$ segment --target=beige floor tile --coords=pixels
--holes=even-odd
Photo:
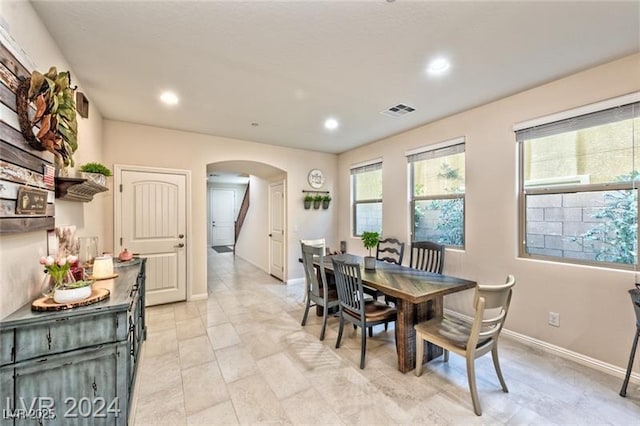
[[[158,331],[154,331],[150,329],[148,332],[147,339],[144,344],[145,346],[145,352],[147,356],[155,356],[178,351],[178,345],[176,329],[174,328]]]
[[[258,370],[255,361],[251,355],[251,354],[244,345],[237,345],[215,351],[215,353],[221,372],[227,384],[231,383],[243,377],[256,374]]]
[[[135,424],[140,425],[178,425],[186,423],[186,416],[181,377],[172,374],[166,377],[159,377],[157,382],[148,381],[139,391],[140,396],[136,405]]]
[[[231,323],[222,324],[209,327],[206,330],[210,340],[212,348],[215,350],[235,345],[241,343],[240,337]]]
[[[177,337],[179,341],[184,340],[190,339],[199,336],[206,335],[206,330],[200,317],[196,317],[198,318],[194,318],[178,321],[176,321],[176,327]]]
[[[187,417],[187,425],[212,425],[216,424],[223,425],[235,425],[239,424],[233,405],[229,400],[195,413]]]
[[[196,302],[185,302],[187,303],[174,304],[174,313],[176,321],[180,321],[199,317],[200,312],[199,311]]]
[[[310,381],[301,373],[290,359],[283,353],[278,353],[257,361],[258,368],[278,399],[284,399],[303,390],[308,389],[311,385]]]
[[[293,395],[282,401],[281,403],[286,413],[294,424],[305,424],[334,425],[343,424],[338,416],[333,409],[329,407],[326,401],[315,389],[310,388],[302,392]]]
[[[256,374],[248,376],[229,384],[228,389],[238,417],[241,424],[269,423],[288,424],[291,422],[277,398],[264,379],[260,374]]]
[[[215,360],[215,356],[209,341],[208,336],[204,335],[179,342],[180,366],[183,369],[189,368],[201,364],[213,361]]]
[[[185,397],[185,404],[187,416],[211,407],[225,401],[229,400],[229,396],[226,385],[216,362],[211,362],[202,364],[183,370],[182,375],[183,389]]]

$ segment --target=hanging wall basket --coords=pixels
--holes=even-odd
[[[53,153],[59,166],[64,167],[73,166],[73,154],[77,148],[77,132],[76,109],[74,98],[74,89],[70,85],[70,75],[68,71],[58,73],[56,67],[51,67],[45,75],[37,71],[33,71],[30,77],[20,81],[16,92],[16,106],[21,132],[31,148],[42,151],[46,150]],[[30,118],[30,109],[32,105],[35,111],[32,118]]]

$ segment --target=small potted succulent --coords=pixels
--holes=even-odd
[[[371,255],[371,250],[377,246],[379,242],[379,232],[373,232],[365,231],[362,235],[362,241],[365,248],[369,250],[369,256],[364,256],[364,265],[365,269],[370,270],[375,270],[376,258]]]
[[[332,199],[330,195],[329,194],[322,196],[322,208],[324,209],[328,209],[331,199]]]
[[[315,209],[319,209],[321,205],[323,200],[323,196],[319,194],[318,194],[313,197],[313,208]]]
[[[92,292],[92,286],[94,282],[93,280],[78,280],[80,281],[71,282],[64,284],[58,288],[55,289],[53,298],[56,303],[64,304],[73,303],[84,300],[91,296]]]
[[[94,162],[90,162],[85,164],[80,167],[81,177],[96,183],[103,186],[106,186],[106,177],[112,176],[111,170],[102,164]]]
[[[314,198],[312,195],[305,195],[304,198],[304,208],[306,209],[310,209]]]

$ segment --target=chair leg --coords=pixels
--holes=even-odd
[[[307,296],[306,301],[306,305],[305,310],[301,324],[301,326],[305,326],[308,317],[308,313],[310,308],[310,299],[308,295]]]
[[[363,326],[361,341],[361,354],[360,369],[364,369],[365,362],[366,344],[366,332],[365,330],[366,326]]]
[[[640,327],[637,327],[635,336],[633,341],[631,350],[627,369],[624,381],[620,392],[620,396],[626,397],[626,392],[632,369],[639,338],[640,336]]]
[[[324,339],[327,321],[328,315],[328,308],[324,307],[323,310],[323,322],[320,336],[320,340],[323,341]]]
[[[340,347],[341,339],[343,331],[344,323],[344,318],[342,314],[342,312],[340,312],[339,327],[339,331],[335,347],[338,348]]]
[[[373,337],[373,326],[371,326],[369,327],[368,328],[369,337]]]
[[[469,385],[474,411],[476,415],[481,416],[482,414],[477,392],[477,389],[475,377],[475,360],[467,355],[467,372]]]
[[[499,363],[498,352],[497,342],[494,342],[494,346],[492,349],[492,357],[494,366],[499,380],[501,385],[504,392],[507,393],[509,392],[506,384],[503,377]]]
[[[415,376],[421,376],[422,373],[424,348],[424,342],[420,334],[416,332],[416,361]]]
[[[443,360],[444,362],[448,362],[449,360],[449,350],[445,349],[443,349]]]

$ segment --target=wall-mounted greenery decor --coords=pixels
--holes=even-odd
[[[56,158],[57,165],[62,168],[74,165],[72,156],[77,148],[77,131],[76,110],[74,98],[74,89],[70,85],[70,74],[67,70],[59,73],[55,67],[51,67],[46,75],[34,70],[28,78],[21,78],[16,93],[16,107],[22,134],[31,147],[41,151],[46,150],[52,152]],[[30,105],[36,109],[32,120],[29,116]],[[34,126],[38,127],[37,133],[34,133]]]
[[[305,194],[303,198],[304,204],[304,208],[308,210],[313,206],[313,209],[318,209],[322,206],[323,209],[328,209],[331,199],[329,191],[309,190],[302,190],[303,194]]]

